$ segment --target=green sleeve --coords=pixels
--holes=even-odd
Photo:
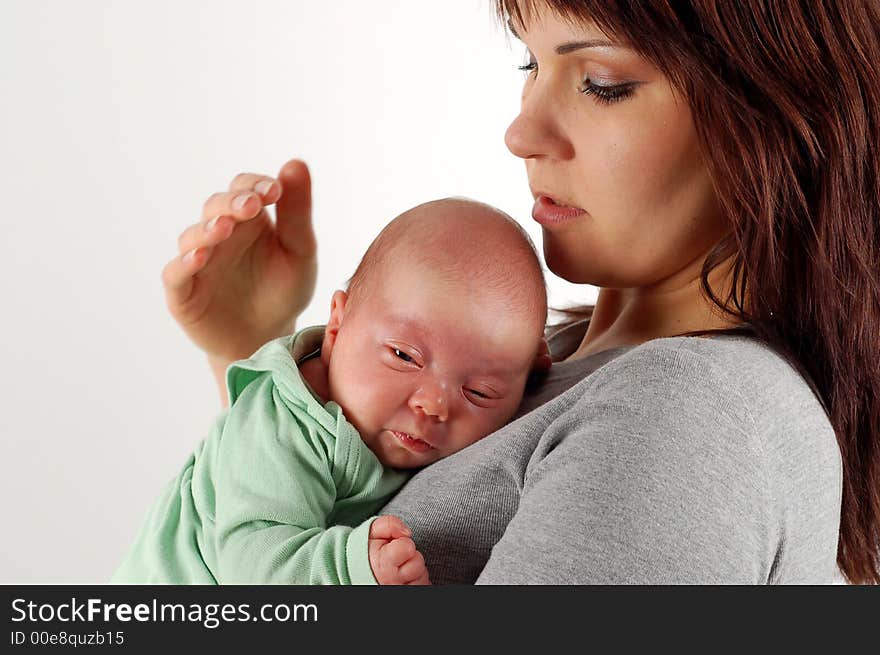
[[[215,454],[214,471],[216,502],[216,576],[218,583],[351,584],[376,584],[368,560],[367,539],[373,517],[354,527],[326,524],[338,495],[332,475],[335,439],[286,400],[274,383],[269,372],[254,377],[239,394],[228,413]]]

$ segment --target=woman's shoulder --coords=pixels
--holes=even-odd
[[[523,493],[530,495],[529,506],[541,507],[552,499],[555,506],[588,507],[581,515],[590,527],[573,542],[603,529],[594,522],[604,520],[617,537],[624,530],[634,559],[659,556],[658,571],[668,565],[687,579],[792,582],[830,579],[836,551],[841,485],[839,452],[831,425],[806,381],[774,350],[747,336],[718,335],[710,338],[678,337],[651,340],[617,354],[553,402],[559,413],[551,416],[526,468]],[[700,573],[708,563],[717,569]]]
[[[771,469],[780,470],[798,466],[826,470],[839,468],[839,451],[834,431],[821,402],[800,372],[772,347],[746,335],[719,335],[708,338],[692,337],[671,337],[651,340],[625,351],[597,370],[582,390],[583,394],[578,403],[623,403],[639,405],[620,414],[624,421],[664,423],[669,429],[667,437],[679,435],[690,443],[715,440],[722,434],[732,443],[736,434],[736,441],[753,452],[761,454]]]
[[[637,345],[614,350],[614,356],[591,376],[599,384],[635,384],[646,387],[674,388],[694,384],[704,385],[714,383],[706,391],[714,390],[724,395],[743,394],[745,400],[757,400],[754,382],[761,381],[774,382],[774,387],[796,391],[809,391],[809,386],[796,370],[776,351],[752,337],[726,334],[707,338],[697,337],[670,337],[653,339]]]
[[[711,337],[669,337],[647,341],[624,352],[599,371],[609,379],[616,379],[671,393],[675,389],[699,390],[699,398],[723,398],[730,406],[738,405],[747,409],[751,422],[765,421],[769,415],[792,412],[830,426],[821,402],[801,373],[775,349],[753,337],[744,335],[718,335]]]

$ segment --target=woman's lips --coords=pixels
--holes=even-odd
[[[423,453],[433,449],[432,445],[407,433],[398,431],[390,430],[393,436],[397,439],[408,449],[417,453]]]
[[[557,204],[548,196],[540,195],[537,198],[533,207],[532,214],[533,219],[540,224],[547,227],[556,226],[571,220],[585,213],[584,209]]]

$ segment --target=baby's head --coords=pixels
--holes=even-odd
[[[548,299],[539,261],[528,236],[514,220],[490,206],[463,199],[448,199],[421,204],[393,220],[370,245],[347,290],[334,293],[321,355],[328,377],[327,391],[383,464],[398,468],[421,467],[459,450],[504,425],[513,416],[520,402],[529,373],[541,351]]]

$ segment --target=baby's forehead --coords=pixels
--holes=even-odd
[[[545,306],[545,300],[541,295],[536,273],[520,262],[480,256],[463,256],[445,251],[422,253],[414,256],[390,257],[374,282],[379,292],[399,308],[405,305],[423,306],[422,313],[432,313],[436,319],[442,316],[463,315],[492,315],[496,322],[523,324],[530,320],[530,316]]]
[[[471,312],[449,316],[442,313],[428,314],[418,311],[413,312],[411,307],[397,307],[376,317],[384,324],[383,331],[388,337],[397,338],[417,348],[426,350],[423,354],[472,374],[482,374],[503,377],[519,374],[525,366],[530,365],[539,340],[530,330],[522,329],[521,321],[527,317],[519,316],[515,321],[505,320],[512,317],[500,316],[478,315]]]

